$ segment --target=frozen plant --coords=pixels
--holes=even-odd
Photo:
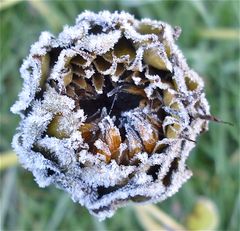
[[[56,37],[46,31],[41,34],[38,42],[32,45],[30,53],[20,70],[23,81],[23,88],[18,100],[10,109],[21,116],[21,121],[12,144],[23,166],[32,172],[40,188],[53,184],[69,193],[74,201],[78,202],[100,219],[111,217],[118,208],[126,205],[130,202],[141,203],[159,202],[173,195],[191,177],[191,172],[186,166],[186,160],[195,143],[197,136],[208,128],[208,122],[204,119],[210,116],[208,103],[205,97],[203,80],[194,71],[189,68],[183,55],[175,43],[180,33],[180,29],[163,22],[147,19],[138,20],[128,13],[102,11],[97,14],[87,11],[78,16],[74,26],[65,26],[62,32]]]

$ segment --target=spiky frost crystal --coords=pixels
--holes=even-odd
[[[180,28],[173,28],[164,22],[145,19],[140,21],[126,13],[111,13],[104,11],[97,14],[88,11],[79,15],[74,26],[66,26],[57,38],[47,32],[43,32],[38,41],[31,48],[30,54],[21,67],[21,75],[24,80],[23,89],[11,110],[22,117],[17,133],[13,139],[13,146],[23,166],[33,173],[39,186],[43,187],[53,184],[69,193],[73,200],[88,208],[91,213],[102,219],[112,216],[117,208],[124,206],[130,202],[156,202],[161,201],[174,194],[191,175],[185,164],[190,151],[195,145],[196,136],[207,129],[207,122],[201,118],[209,115],[209,107],[203,92],[204,85],[201,78],[189,68],[181,52],[175,44],[175,40],[180,34]]]

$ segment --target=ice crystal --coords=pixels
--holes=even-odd
[[[208,123],[202,118],[209,115],[209,107],[205,97],[203,80],[189,68],[183,55],[175,43],[180,34],[180,28],[172,27],[164,22],[147,19],[138,20],[128,13],[103,11],[97,14],[87,11],[79,15],[74,26],[66,26],[57,38],[45,31],[41,34],[38,42],[32,45],[29,56],[24,61],[20,70],[23,81],[23,88],[18,100],[10,109],[21,116],[21,121],[12,144],[23,166],[32,172],[40,188],[53,184],[69,193],[74,201],[78,202],[100,219],[112,216],[116,210],[132,201],[136,203],[159,202],[174,194],[191,175],[191,171],[186,168],[186,160],[195,143],[197,136],[208,128]]]

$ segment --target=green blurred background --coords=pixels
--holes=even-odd
[[[62,1],[21,1],[17,0],[5,1],[1,0],[0,11],[0,95],[1,99],[0,106],[1,113],[0,120],[0,148],[1,156],[11,151],[11,140],[19,120],[17,116],[11,114],[9,109],[16,99],[22,83],[19,73],[19,68],[23,60],[28,54],[30,45],[37,40],[41,31],[46,30],[53,32],[57,35],[65,24],[73,25],[77,15],[87,9],[96,12],[104,9],[112,11],[119,10],[124,10],[133,14],[138,18],[147,17],[164,21],[182,27],[182,33],[178,41],[179,45],[186,57],[190,66],[203,77],[206,85],[206,94],[211,106],[211,113],[222,120],[232,122],[234,126],[211,122],[209,130],[198,139],[197,146],[191,154],[188,160],[188,165],[193,172],[193,177],[173,197],[156,205],[163,211],[176,221],[189,229],[197,228],[199,224],[193,225],[193,218],[199,221],[210,218],[201,218],[208,213],[201,214],[193,211],[195,204],[200,197],[204,197],[215,205],[219,218],[218,230],[239,230],[239,222],[240,197],[239,188],[239,175],[240,152],[239,148],[240,86],[239,75],[240,63],[239,59],[240,47],[240,36],[239,32],[240,16],[240,2],[228,0],[224,1],[176,1],[130,0],[72,1],[68,0]],[[144,220],[139,219],[136,215],[136,209],[132,206],[118,210],[115,216],[100,223],[88,214],[87,210],[78,205],[73,203],[65,193],[53,187],[40,189],[35,182],[31,174],[17,164],[12,167],[1,169],[1,199],[1,230],[70,230],[142,230],[146,229],[151,230],[150,226],[144,228]]]

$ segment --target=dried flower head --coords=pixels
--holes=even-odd
[[[199,134],[207,129],[207,121],[203,118],[209,116],[209,107],[203,91],[204,85],[202,80],[194,71],[190,69],[175,42],[180,33],[180,28],[173,28],[164,22],[145,19],[140,21],[126,13],[111,13],[104,11],[99,13],[85,12],[79,15],[74,26],[66,26],[57,38],[47,32],[43,32],[38,41],[31,48],[30,54],[21,67],[21,75],[24,80],[23,89],[11,110],[21,116],[21,120],[18,131],[13,140],[13,146],[23,166],[33,173],[38,184],[42,187],[53,184],[71,194],[72,199],[87,207],[90,212],[101,219],[112,216],[117,208],[126,205],[129,201],[138,202],[156,202],[161,201],[174,194],[191,175],[185,164],[190,151],[195,145],[194,141]]]

